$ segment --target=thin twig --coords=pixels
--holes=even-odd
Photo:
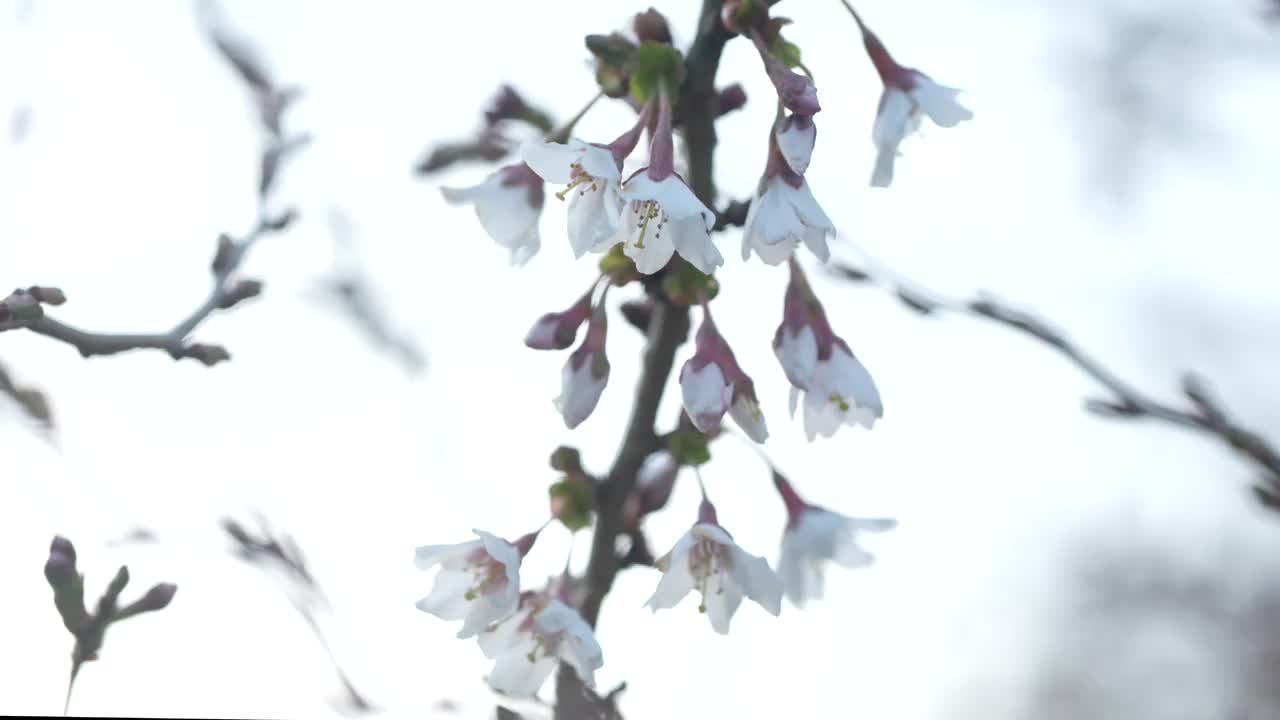
[[[283,229],[291,219],[292,212],[277,218],[261,218],[248,236],[238,242],[223,234],[220,238],[212,268],[213,282],[209,295],[187,316],[168,331],[157,333],[105,333],[88,331],[60,321],[49,315],[38,303],[32,306],[29,292],[17,291],[3,301],[3,306],[23,309],[23,313],[13,315],[9,321],[0,320],[0,331],[22,327],[30,331],[71,345],[85,357],[112,355],[136,349],[155,349],[165,351],[174,359],[193,358],[209,366],[228,359],[230,354],[221,346],[190,342],[189,334],[215,311],[227,309],[260,293],[262,283],[252,280],[231,281],[249,251],[259,238],[268,232]]]
[[[1182,390],[1192,407],[1182,409],[1155,399],[1135,388],[1078,346],[1063,332],[1055,328],[1045,319],[985,296],[968,300],[947,298],[939,293],[919,287],[860,250],[867,267],[858,267],[843,263],[834,263],[828,268],[832,273],[854,282],[874,281],[894,293],[905,305],[922,314],[948,312],[983,318],[1015,330],[1052,348],[1109,392],[1109,399],[1087,398],[1085,404],[1087,410],[1102,417],[1121,418],[1148,418],[1216,437],[1263,470],[1261,483],[1253,489],[1263,503],[1280,510],[1280,453],[1260,435],[1236,423],[1217,398],[1208,391],[1203,380],[1193,373],[1183,375]]]
[[[320,601],[327,608],[329,604],[316,580],[307,567],[305,559],[293,538],[286,533],[275,537],[266,526],[265,519],[259,518],[259,523],[262,527],[260,536],[252,534],[234,520],[225,517],[222,522],[223,529],[236,544],[239,557],[249,563],[260,567],[273,566],[282,569],[289,580],[307,595]],[[324,650],[346,693],[348,700],[357,711],[366,712],[373,710],[374,706],[359,692],[338,660],[311,608],[304,603],[294,599],[295,608],[307,624]]]

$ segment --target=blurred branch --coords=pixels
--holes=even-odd
[[[1236,423],[1222,405],[1207,389],[1203,380],[1190,372],[1183,377],[1182,392],[1192,406],[1185,409],[1161,402],[1139,391],[1078,346],[1064,333],[1042,318],[987,297],[964,300],[947,299],[932,291],[914,286],[883,266],[872,270],[838,262],[829,266],[829,272],[852,282],[875,280],[888,287],[904,305],[921,314],[948,312],[979,317],[1015,330],[1052,348],[1109,392],[1110,398],[1088,398],[1084,408],[1100,417],[1121,418],[1149,418],[1216,437],[1257,466],[1263,473],[1255,492],[1262,503],[1275,510],[1280,510],[1280,454],[1260,435]]]
[[[307,624],[324,650],[344,689],[346,697],[352,708],[359,712],[370,712],[375,708],[356,688],[334,653],[317,619],[311,604],[305,601],[313,598],[319,600],[328,608],[328,602],[319,585],[309,570],[300,549],[292,537],[287,534],[275,536],[265,526],[265,521],[260,518],[259,524],[263,526],[259,535],[251,533],[233,519],[224,518],[222,522],[223,529],[236,545],[237,555],[244,561],[260,568],[281,570],[289,583],[302,592],[304,599],[300,600],[291,597],[294,606]]]
[[[181,321],[168,331],[159,333],[105,333],[88,331],[57,320],[44,311],[44,305],[60,305],[66,298],[57,288],[34,288],[16,291],[0,303],[0,331],[20,328],[64,342],[76,348],[82,356],[111,355],[138,349],[161,349],[175,359],[193,358],[210,367],[231,357],[222,346],[189,342],[188,337],[195,328],[215,311],[228,309],[261,293],[262,283],[254,280],[233,280],[233,276],[256,241],[264,234],[285,229],[292,221],[296,214],[291,210],[275,218],[261,218],[248,236],[238,242],[225,234],[220,236],[212,266],[213,286],[207,298]],[[47,299],[54,292],[56,301]]]
[[[427,362],[425,354],[415,341],[393,329],[391,322],[374,292],[374,284],[361,268],[355,246],[355,230],[349,218],[335,207],[330,210],[330,227],[336,242],[345,257],[340,261],[341,267],[336,277],[329,279],[324,288],[326,293],[337,301],[348,316],[365,335],[369,342],[376,348],[394,355],[411,375],[417,375],[426,370]]]
[[[50,404],[45,394],[37,389],[18,385],[12,378],[4,366],[0,364],[0,395],[7,396],[20,408],[27,417],[38,423],[46,434],[52,433],[55,425]]]
[[[212,43],[235,70],[254,98],[261,124],[268,137],[260,156],[258,188],[258,219],[246,236],[238,240],[224,233],[219,237],[211,269],[213,280],[211,291],[204,301],[168,331],[153,333],[108,333],[85,330],[55,319],[45,312],[44,305],[61,305],[66,300],[60,289],[35,287],[16,291],[0,303],[0,331],[22,328],[74,346],[85,357],[116,354],[139,349],[161,349],[175,359],[191,358],[210,366],[229,359],[231,355],[223,346],[190,342],[188,336],[215,311],[228,309],[261,293],[262,282],[235,277],[249,251],[263,235],[285,230],[297,217],[296,209],[290,208],[273,215],[267,209],[268,198],[277,181],[281,165],[311,140],[305,133],[286,138],[283,133],[282,113],[301,92],[296,86],[282,87],[274,82],[250,46],[224,29],[216,1],[203,0],[196,9]]]
[[[517,143],[503,134],[502,128],[512,122],[524,123],[542,134],[550,132],[554,126],[553,117],[546,110],[527,101],[516,89],[509,85],[502,85],[484,112],[484,125],[470,137],[436,143],[413,168],[416,174],[425,176],[441,171],[461,162],[475,162],[496,163],[510,154],[515,148]]]

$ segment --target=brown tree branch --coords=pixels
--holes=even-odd
[[[64,342],[74,347],[85,357],[116,354],[137,349],[161,349],[175,359],[192,358],[210,366],[231,358],[226,349],[218,345],[189,342],[188,338],[198,325],[216,311],[229,309],[240,302],[255,296],[261,292],[262,284],[254,280],[232,280],[251,247],[266,233],[284,230],[296,215],[290,210],[276,218],[261,217],[252,231],[244,239],[237,241],[226,235],[221,235],[212,265],[213,285],[210,293],[203,302],[170,330],[158,333],[105,333],[88,331],[57,320],[44,311],[43,304],[58,305],[66,298],[55,288],[32,288],[28,290],[18,290],[0,302],[0,331],[20,328]],[[57,303],[41,298],[41,290],[45,295],[56,293]]]
[[[1123,418],[1148,418],[1216,437],[1262,470],[1261,484],[1253,488],[1260,501],[1274,510],[1280,510],[1280,453],[1259,434],[1235,422],[1221,404],[1206,388],[1203,380],[1191,372],[1184,375],[1181,389],[1192,407],[1184,409],[1159,401],[1138,390],[1079,347],[1064,333],[1042,318],[987,297],[964,300],[947,299],[935,292],[914,286],[882,266],[877,269],[835,263],[830,266],[831,272],[853,282],[876,281],[891,290],[905,305],[924,315],[942,311],[979,317],[1015,330],[1052,348],[1109,392],[1111,398],[1087,398],[1085,404],[1087,410],[1102,417]]]

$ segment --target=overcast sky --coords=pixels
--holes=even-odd
[[[470,133],[493,90],[507,81],[566,118],[594,93],[581,36],[616,29],[638,5],[574,2],[225,2],[235,26],[258,42],[277,76],[307,89],[286,124],[316,136],[277,192],[303,212],[297,227],[256,247],[244,272],[267,282],[264,296],[205,323],[194,337],[227,345],[234,360],[211,369],[148,351],[86,361],[65,345],[20,331],[0,335],[0,358],[20,380],[49,391],[59,423],[55,447],[0,404],[0,578],[0,713],[55,714],[62,703],[70,646],[40,572],[52,535],[74,540],[92,599],[121,562],[130,565],[134,594],[163,579],[180,585],[172,607],[111,629],[101,659],[82,672],[71,710],[94,715],[324,717],[340,690],[321,652],[276,586],[228,553],[216,521],[257,508],[297,538],[336,607],[326,626],[358,686],[390,717],[422,717],[444,697],[461,706],[451,717],[488,718],[494,699],[481,680],[489,665],[474,643],[454,640],[455,627],[413,609],[432,581],[410,562],[415,545],[466,541],[473,526],[514,538],[546,518],[547,454],[562,442],[580,447],[589,470],[608,467],[630,406],[642,339],[622,321],[610,324],[611,383],[592,418],[567,432],[552,407],[564,354],[527,351],[520,340],[538,314],[568,306],[596,275],[594,263],[572,261],[560,203],[549,197],[540,256],[514,269],[467,210],[445,206],[437,185],[478,182],[485,169],[464,167],[428,182],[410,170],[428,144]],[[772,434],[766,447],[807,498],[847,514],[898,517],[899,529],[868,539],[877,567],[829,574],[827,600],[774,618],[748,603],[725,638],[714,634],[692,601],[655,616],[642,606],[659,576],[643,568],[622,574],[600,617],[603,689],[625,680],[627,717],[806,717],[971,718],[1013,713],[1054,601],[1070,591],[1059,570],[1076,538],[1104,533],[1157,537],[1191,560],[1228,538],[1272,554],[1280,526],[1254,508],[1245,491],[1251,470],[1212,442],[1175,429],[1100,421],[1079,410],[1092,385],[1044,347],[967,317],[918,318],[884,293],[811,274],[833,324],[875,376],[886,406],[883,422],[810,444],[786,414],[787,384],[768,345],[780,317],[785,271],[740,259],[737,233],[717,239],[726,258],[716,321],[755,382]],[[984,288],[1045,313],[1137,386],[1174,401],[1180,371],[1201,370],[1244,421],[1280,439],[1275,221],[1277,40],[1249,3],[1194,0],[1133,4],[1135,17],[1171,17],[1195,39],[1196,75],[1148,59],[1136,82],[1173,104],[1143,121],[1096,87],[1116,71],[1106,52],[1120,3],[1074,6],[1007,0],[858,4],[896,58],[964,91],[974,121],[907,141],[892,189],[870,189],[870,130],[880,86],[845,12],[833,1],[782,4],[820,91],[819,141],[807,179],[845,239],[927,286],[959,296]],[[0,111],[30,105],[28,137],[0,148],[0,286],[59,285],[70,298],[57,317],[101,331],[166,329],[203,299],[215,236],[252,224],[259,137],[244,89],[204,39],[188,2],[39,2],[21,27],[8,0],[0,27]],[[364,263],[396,324],[429,350],[429,372],[412,378],[314,296],[335,258],[326,216],[334,205],[354,220]],[[785,513],[751,451],[728,441],[704,473],[722,522],[745,549],[775,561]],[[738,41],[727,49],[719,78],[747,86],[748,109],[723,119],[717,173],[723,200],[748,196],[758,179],[773,102],[753,49]],[[665,552],[695,517],[697,486],[683,477],[668,510],[648,523],[654,550]],[[1098,134],[1116,126],[1143,140],[1137,192],[1121,197],[1102,168],[1136,140],[1109,145]],[[564,565],[570,537],[554,525],[527,558],[523,581],[535,585]],[[629,124],[628,109],[603,104],[578,126],[586,140],[610,140]],[[688,41],[696,2],[655,2]],[[118,549],[107,544],[137,524],[154,529],[162,542]],[[675,418],[679,393],[668,394],[659,418]]]

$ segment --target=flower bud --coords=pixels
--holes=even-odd
[[[646,11],[635,15],[633,21],[633,29],[639,42],[654,42],[666,44],[671,44],[673,40],[666,18],[652,7]]]

